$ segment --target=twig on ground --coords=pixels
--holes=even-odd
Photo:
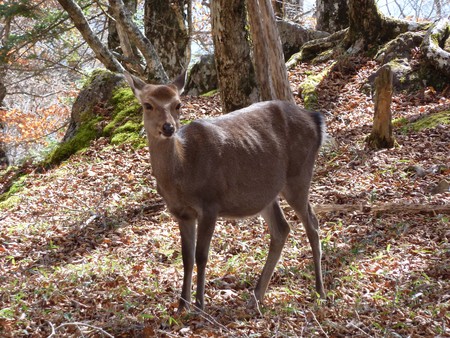
[[[310,311],[312,315],[314,320],[317,324],[319,327],[319,328],[325,336],[326,337],[328,338],[329,337],[328,335],[323,329],[321,325],[317,319],[315,315],[312,311]]]
[[[251,292],[251,296],[252,296],[257,310],[261,318],[262,317],[263,317],[262,313],[260,309],[258,300],[257,300],[255,295],[254,292],[255,291]]]
[[[184,298],[180,298],[184,301],[190,306],[197,311],[199,315],[210,323],[210,324],[215,325],[222,329],[226,332],[231,333],[231,332],[227,327],[220,323],[211,316],[201,309],[196,306],[196,305],[186,301]]]
[[[52,333],[46,338],[50,338],[56,335],[56,332],[61,328],[67,326],[76,326],[81,332],[80,326],[84,326],[98,331],[104,335],[111,338],[114,338],[114,336],[110,334],[101,328],[90,324],[80,322],[76,322],[64,323],[61,324],[55,328],[53,324],[50,322],[48,322],[52,329]]]

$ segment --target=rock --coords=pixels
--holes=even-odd
[[[443,179],[435,186],[431,188],[431,194],[436,194],[445,193],[450,191],[450,184],[444,179]]]
[[[405,169],[406,172],[414,172],[417,177],[422,177],[426,176],[427,172],[420,166],[416,165],[412,166],[410,166]]]
[[[126,83],[122,75],[102,70],[94,71],[90,78],[84,86],[77,97],[72,107],[70,124],[62,141],[65,142],[69,140],[73,137],[83,121],[84,114],[93,114],[100,113],[105,104],[110,101],[114,89],[118,86],[120,82]]]
[[[437,165],[433,165],[429,170],[430,173],[435,174],[440,174],[450,169],[445,165],[443,164],[435,164]]]
[[[189,73],[187,81],[185,88],[185,92],[187,95],[198,96],[202,94],[206,93],[218,88],[218,82],[214,56],[212,53],[207,55],[201,56],[200,60],[195,64],[194,64]]]
[[[389,42],[379,51],[374,59],[383,65],[388,64],[392,70],[393,76],[393,85],[395,89],[400,90],[408,88],[415,85],[422,85],[418,71],[417,63],[414,59],[413,51],[417,51],[423,40],[425,32],[406,32]],[[369,76],[369,81],[372,85],[378,74],[378,71]]]
[[[422,44],[424,38],[425,32],[420,31],[418,32],[408,32],[401,34],[396,38],[389,42],[379,51],[375,57],[375,61],[385,64],[396,59],[405,59],[410,60],[413,56],[412,52]]]
[[[329,33],[325,32],[312,30],[303,28],[302,26],[293,22],[284,20],[277,20],[277,25],[281,40],[283,49],[284,56],[286,61],[293,55],[298,52],[299,52],[304,43],[308,41],[326,37],[330,35]]]

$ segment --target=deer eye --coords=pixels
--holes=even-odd
[[[180,110],[182,106],[181,103],[178,103],[175,109],[178,110]]]
[[[153,108],[153,106],[152,105],[148,103],[144,103],[143,105],[145,110],[152,110]]]

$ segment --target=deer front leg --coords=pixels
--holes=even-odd
[[[277,200],[266,207],[261,213],[263,217],[268,224],[270,233],[270,244],[268,256],[262,272],[254,292],[255,299],[250,300],[251,307],[256,302],[262,302],[275,267],[281,255],[281,253],[290,231],[290,227],[286,220]]]
[[[184,274],[183,279],[183,283],[180,301],[179,302],[178,313],[182,312],[184,308],[189,309],[191,298],[191,287],[192,275],[194,263],[195,244],[196,230],[195,223],[195,219],[190,220],[179,220],[179,227],[181,236],[182,254]]]
[[[196,307],[203,311],[204,308],[204,302],[205,280],[206,267],[208,259],[209,250],[212,237],[214,232],[217,215],[214,213],[205,213],[200,217],[198,222],[197,237],[196,257],[197,271],[197,282],[196,303]]]

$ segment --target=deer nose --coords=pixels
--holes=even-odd
[[[168,137],[172,136],[175,130],[174,126],[170,123],[164,123],[162,127],[162,134],[167,137]]]

